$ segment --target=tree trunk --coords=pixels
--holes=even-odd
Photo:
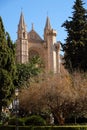
[[[75,117],[75,125],[76,123],[76,115]]]
[[[65,121],[65,119],[62,115],[61,113],[54,113],[54,115],[57,120],[59,124],[60,125],[64,125]]]

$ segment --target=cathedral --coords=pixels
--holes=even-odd
[[[16,45],[16,62],[19,63],[25,63],[29,62],[30,59],[35,56],[39,56],[43,61],[45,66],[45,70],[49,72],[58,73],[60,72],[60,42],[57,42],[56,39],[57,34],[56,30],[52,29],[50,22],[50,20],[48,16],[47,17],[44,29],[44,38],[42,39],[35,30],[33,25],[32,23],[32,27],[30,31],[28,32],[27,33],[26,26],[24,18],[22,11],[20,17],[20,18],[18,26],[17,36]]]

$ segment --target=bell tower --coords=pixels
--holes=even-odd
[[[26,27],[24,20],[24,17],[22,11],[20,17],[20,18],[18,26],[17,36],[16,47],[16,62],[19,63],[27,63],[28,61],[28,41]]]

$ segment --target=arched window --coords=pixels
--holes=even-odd
[[[30,50],[29,53],[29,60],[33,58],[35,56],[39,56],[39,53],[38,52],[34,50]]]
[[[25,32],[23,32],[23,38],[25,38]]]

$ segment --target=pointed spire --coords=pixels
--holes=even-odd
[[[45,29],[51,29],[50,20],[48,16],[47,17],[46,22]]]
[[[19,27],[20,29],[25,28],[26,24],[25,26],[24,17],[22,11],[21,12],[19,24]]]

